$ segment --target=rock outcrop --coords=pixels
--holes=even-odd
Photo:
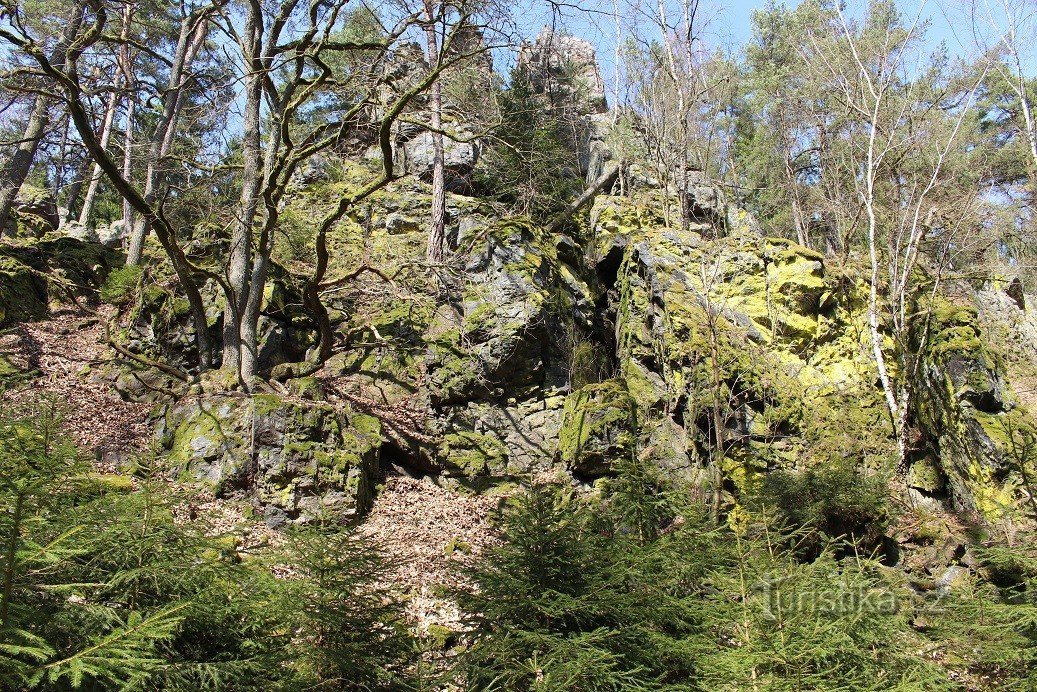
[[[52,304],[70,303],[79,298],[95,295],[110,272],[121,264],[121,256],[97,243],[85,243],[67,237],[31,243],[0,246],[0,326],[47,316]]]
[[[349,518],[363,513],[371,506],[378,469],[381,428],[379,420],[355,411],[303,399],[290,400],[273,395],[240,396],[199,394],[185,397],[165,407],[157,421],[157,433],[174,471],[183,477],[204,480],[220,495],[246,493],[262,505],[267,522],[275,526],[291,520],[325,517]]]
[[[340,351],[320,375],[337,395],[336,404],[317,394],[305,403],[271,394],[250,400],[215,394],[185,397],[162,412],[162,440],[181,472],[227,492],[250,491],[274,521],[307,519],[325,511],[362,514],[385,466],[482,489],[539,474],[565,472],[578,482],[594,482],[629,462],[646,463],[664,477],[703,484],[720,469],[724,501],[734,505],[768,471],[853,461],[878,473],[893,468],[896,446],[871,354],[863,274],[830,268],[822,255],[785,239],[762,237],[750,217],[701,185],[710,210],[683,229],[665,224],[663,191],[646,186],[627,197],[599,196],[579,237],[547,233],[527,220],[506,218],[491,204],[459,195],[448,195],[448,236],[455,251],[450,262],[434,277],[420,269],[430,194],[421,182],[400,182],[379,193],[332,234],[332,280],[366,261],[391,278],[365,273],[328,299]],[[909,486],[929,500],[986,517],[1015,497],[1003,423],[1030,419],[1012,394],[1004,364],[985,343],[978,313],[946,301],[932,311],[932,332],[923,354]],[[272,284],[264,311],[266,367],[303,357],[315,338],[286,272]],[[188,351],[190,340],[175,294],[153,286],[133,313],[135,346],[144,348],[149,338]],[[304,187],[283,213],[286,220],[318,218],[345,181]]]
[[[526,42],[521,46],[517,61],[520,69],[526,70],[536,91],[555,94],[560,99],[583,104],[593,112],[604,112],[607,108],[604,85],[593,46],[590,42],[563,32],[557,32],[549,27],[544,27],[532,43]]]

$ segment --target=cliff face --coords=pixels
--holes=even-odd
[[[249,488],[272,521],[304,520],[322,510],[363,514],[386,467],[434,477],[482,491],[544,473],[590,484],[634,459],[649,464],[664,476],[697,485],[731,509],[768,471],[849,462],[873,472],[892,472],[896,446],[873,362],[866,318],[866,284],[853,266],[831,267],[822,255],[784,239],[760,237],[747,214],[725,204],[719,191],[705,186],[697,193],[706,212],[686,229],[664,223],[661,190],[645,187],[628,196],[600,196],[573,235],[551,234],[523,219],[505,218],[491,204],[466,196],[449,197],[449,236],[456,251],[447,265],[431,270],[422,261],[429,194],[421,182],[391,186],[340,228],[333,240],[333,278],[361,272],[329,297],[338,337],[337,355],[317,377],[290,382],[290,391],[245,401],[217,393],[218,383],[205,382],[158,414],[161,441],[180,471],[228,492]],[[922,353],[908,491],[917,501],[993,518],[1018,499],[1019,478],[1006,425],[1027,432],[1030,417],[1012,391],[1004,360],[987,340],[988,329],[966,297],[941,299],[933,311]],[[266,368],[299,356],[313,341],[312,325],[292,311],[298,300],[289,270],[270,292],[264,319]],[[289,219],[315,218],[350,182],[320,182],[300,192],[284,214]],[[129,334],[155,334],[149,310],[138,309]],[[1012,303],[1001,316],[1024,312]]]

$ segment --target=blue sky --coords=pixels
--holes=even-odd
[[[969,0],[900,0],[898,4],[907,22],[919,14],[930,23],[926,40],[933,51],[943,42],[951,55],[971,55],[976,53],[969,12],[965,8]],[[700,0],[700,16],[704,21],[702,36],[709,46],[734,51],[750,39],[752,11],[766,6],[766,0]],[[565,10],[562,22],[573,33],[589,40],[595,44],[606,85],[611,83],[614,67],[615,30],[612,18],[614,0],[571,0],[572,7]],[[526,0],[528,4],[520,13],[519,21],[524,32],[533,33],[551,21],[551,14],[542,1]],[[853,16],[861,13],[867,5],[863,0],[847,0],[847,13]],[[633,7],[637,3],[647,7],[656,7],[659,0],[618,0],[621,8]],[[1037,51],[1030,51],[1033,56],[1029,62],[1037,64]],[[675,12],[679,0],[668,0]],[[997,5],[1000,0],[976,0]],[[790,0],[785,5],[794,6],[799,2]]]

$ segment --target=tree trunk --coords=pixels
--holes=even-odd
[[[150,142],[144,192],[145,200],[150,204],[154,203],[164,176],[164,165],[172,146],[183,101],[183,90],[186,85],[189,69],[201,48],[208,31],[207,12],[194,12],[183,20],[177,45],[171,67],[168,85],[163,98],[163,110]],[[132,228],[126,265],[137,265],[141,261],[144,243],[150,230],[146,219],[140,217]]]
[[[128,3],[123,11],[123,21],[120,36],[121,48],[118,61],[118,73],[115,86],[107,105],[101,133],[101,146],[107,149],[113,128],[119,90],[124,86],[129,86],[131,70],[128,63],[128,47],[127,43],[133,12],[133,5]],[[79,218],[79,222],[89,237],[94,236],[94,225],[93,212],[103,173],[99,165],[95,164]],[[132,109],[128,106],[132,99],[132,93],[128,88],[126,92],[127,104],[127,124],[129,129],[132,123]],[[129,172],[125,163],[128,147],[124,152],[124,176],[130,181]],[[127,205],[124,201],[124,219]]]
[[[91,164],[90,158],[86,156],[75,172],[72,180],[69,184],[66,196],[66,213],[60,224],[63,225],[78,221],[78,216],[77,207],[83,187],[90,170]]]
[[[29,173],[41,139],[48,122],[49,99],[43,96],[38,96],[31,111],[25,131],[10,161],[0,174],[0,236],[6,230],[11,216],[11,212],[18,193]]]
[[[444,138],[442,132],[442,92],[441,83],[438,79],[431,85],[430,96],[431,122],[434,154],[433,165],[433,178],[432,205],[427,254],[428,259],[433,262],[441,261],[444,253],[445,233],[445,165]],[[434,68],[440,59],[438,40],[434,23],[435,9],[433,0],[425,0],[424,4],[428,22],[425,28],[429,65]]]
[[[43,135],[49,122],[48,112],[50,105],[50,99],[42,94],[36,98],[21,140],[8,164],[0,173],[0,237],[4,233],[10,220],[11,211],[19,191],[30,171]],[[77,7],[65,28],[59,41],[49,59],[56,69],[60,69],[64,66],[66,49],[78,32],[83,20],[83,8]]]
[[[79,222],[89,238],[95,239],[93,231],[94,226],[93,211],[103,175],[101,168],[95,162],[79,217]],[[100,145],[107,150],[113,126],[117,100],[117,93],[121,85],[121,77],[117,82],[115,90],[110,94],[106,108],[100,136]]]
[[[121,34],[124,38],[123,44],[120,48],[119,65],[126,91],[126,102],[123,141],[123,158],[122,175],[128,181],[132,181],[132,155],[134,140],[134,125],[136,98],[134,73],[131,64],[131,55],[128,43],[124,40],[129,36],[135,8],[132,3],[127,3],[123,13],[123,29]],[[122,203],[123,234],[131,234],[134,227],[135,214],[132,206],[125,198]],[[139,264],[142,247],[138,247],[138,256],[134,264]]]
[[[245,90],[245,106],[242,127],[242,187],[238,207],[238,214],[232,235],[227,271],[229,290],[225,297],[223,333],[223,368],[241,375],[242,353],[242,338],[241,329],[248,304],[251,281],[252,234],[259,204],[262,164],[261,128],[262,81],[264,75],[261,53],[263,27],[261,11],[258,5],[250,5],[242,39],[245,44],[241,47],[246,61]]]
[[[135,110],[135,100],[131,83],[127,82],[128,91],[125,118],[126,118],[123,143],[123,159],[122,174],[127,181],[132,181],[132,163],[133,129]],[[135,211],[128,201],[123,200],[122,207],[123,232],[132,234],[135,221]],[[136,250],[136,256],[133,262],[127,259],[127,264],[136,265],[140,263],[143,247],[139,241]]]
[[[607,163],[601,176],[593,182],[577,199],[572,202],[547,225],[547,232],[558,232],[570,218],[583,207],[592,201],[605,188],[614,184],[620,173],[621,167],[617,162]]]

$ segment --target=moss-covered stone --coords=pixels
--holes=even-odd
[[[922,458],[912,462],[908,476],[908,484],[912,487],[930,494],[936,494],[942,492],[945,486],[945,480],[937,462],[929,458]]]
[[[916,319],[914,339],[924,348],[918,386],[923,395],[918,402],[918,419],[925,432],[938,441],[940,473],[946,478],[952,502],[960,509],[975,513],[989,520],[996,520],[1013,511],[1019,501],[1019,466],[1013,434],[1033,435],[1036,428],[1028,412],[1015,402],[1004,376],[1004,363],[994,347],[987,341],[974,306],[937,297]]]
[[[273,395],[237,396],[212,394],[184,400],[164,410],[162,431],[169,464],[186,480],[204,480],[220,495],[246,489],[260,504],[274,509],[287,520],[306,520],[329,513],[341,516],[360,515],[370,507],[376,482],[381,429],[377,419],[345,409],[336,410],[324,403],[297,403]]]
[[[436,623],[431,623],[426,629],[429,647],[435,651],[445,651],[450,648],[456,643],[457,633],[450,628]]]
[[[122,263],[118,253],[99,244],[79,241],[71,238],[60,238],[51,240],[29,241],[18,244],[5,244],[0,247],[0,325],[40,318],[48,314],[51,304],[68,304],[75,298],[94,297],[110,272]]]
[[[575,474],[583,478],[595,478],[607,474],[616,460],[629,457],[635,453],[635,403],[622,380],[609,380],[601,383],[587,385],[571,394],[566,400],[561,430],[559,434],[558,453],[559,459]]]
[[[84,485],[88,493],[100,495],[107,494],[126,494],[132,492],[134,488],[134,481],[132,476],[112,473],[90,473],[84,479]]]
[[[492,435],[471,431],[450,432],[443,436],[439,449],[439,456],[444,472],[448,475],[470,478],[480,476],[504,474],[507,470],[508,450],[501,441]]]

